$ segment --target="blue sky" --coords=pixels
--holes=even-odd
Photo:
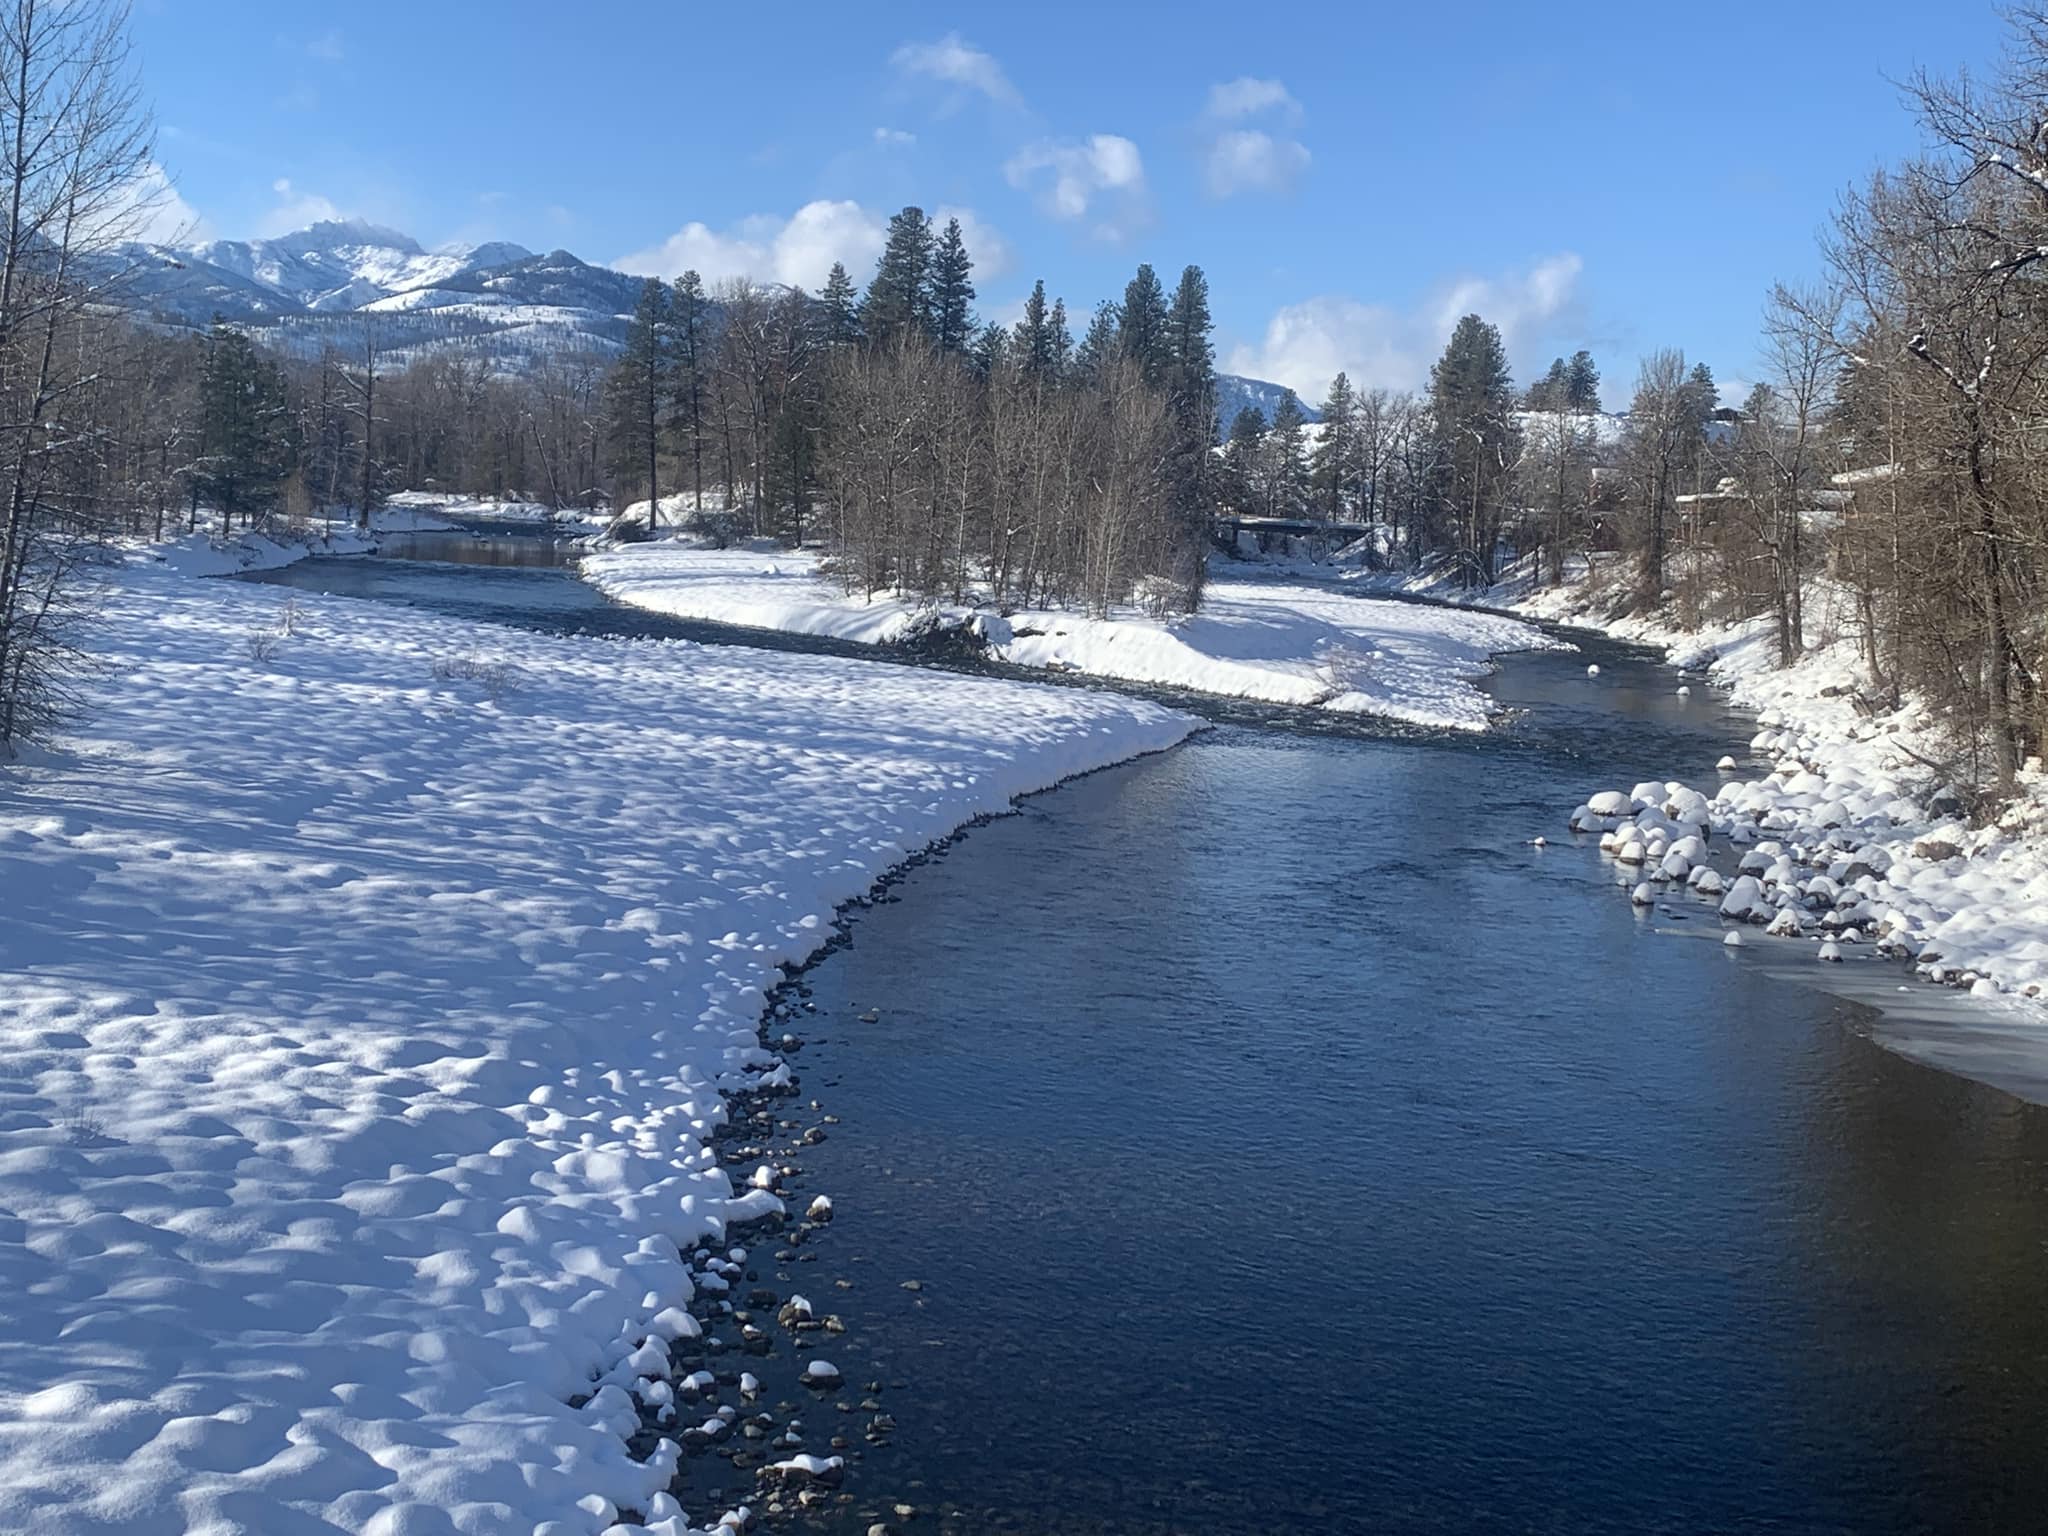
[[[649,0],[260,4],[234,0],[139,0],[135,40],[160,123],[159,158],[206,235],[264,235],[340,212],[407,229],[427,245],[495,237],[640,269],[814,282],[835,255],[866,277],[883,218],[906,201],[959,213],[976,250],[982,313],[1008,319],[1037,275],[1080,317],[1144,259],[1171,276],[1190,260],[1208,271],[1223,361],[1318,395],[1337,365],[1372,383],[1418,384],[1457,312],[1473,307],[1503,326],[1520,376],[1580,344],[1594,349],[1618,407],[1641,351],[1672,344],[1733,380],[1751,375],[1757,314],[1769,283],[1815,273],[1815,236],[1841,190],[1919,143],[1893,83],[1915,69],[1989,65],[2002,43],[1996,10],[1975,0],[1519,6],[1507,4],[875,6],[688,6]]]

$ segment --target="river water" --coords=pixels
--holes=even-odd
[[[880,1380],[897,1432],[857,1466],[823,1527],[858,1531],[898,1500],[924,1511],[904,1528],[1054,1532],[2024,1532],[2048,1526],[2048,1111],[1874,1044],[1875,1016],[1722,946],[1712,911],[1689,900],[1639,914],[1595,854],[1556,830],[1590,788],[1703,776],[1748,728],[1637,651],[1591,639],[1586,654],[1504,657],[1493,692],[1519,713],[1483,740],[1225,723],[1172,752],[1073,781],[907,871],[805,977],[803,1092],[837,1118],[803,1155],[803,1188],[832,1194],[836,1221],[784,1269],[757,1248],[760,1282],[825,1298],[850,1329],[831,1352],[851,1378]],[[602,631],[615,615],[565,573],[365,560],[300,564],[276,579],[549,627]],[[746,1479],[693,1458],[691,1508]],[[821,1402],[810,1432],[841,1429]]]

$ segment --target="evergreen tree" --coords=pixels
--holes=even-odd
[[[1294,517],[1303,510],[1306,497],[1308,471],[1304,454],[1305,416],[1292,389],[1284,391],[1276,410],[1267,437],[1268,478],[1267,495],[1269,516]]]
[[[232,532],[237,514],[251,528],[276,508],[294,461],[284,374],[272,354],[258,347],[246,333],[215,318],[200,376],[200,453],[192,472],[193,496],[221,512],[223,533]]]
[[[890,219],[884,250],[861,306],[860,323],[866,339],[877,344],[886,343],[908,329],[926,327],[931,311],[933,235],[923,209],[910,205]]]
[[[823,311],[823,335],[828,344],[836,346],[850,345],[860,339],[858,298],[854,284],[843,263],[834,261],[820,295],[820,304]]]
[[[1514,396],[1504,348],[1498,329],[1470,313],[1460,319],[1440,360],[1431,368],[1430,399],[1437,458],[1441,466],[1440,515],[1451,530],[1463,578],[1469,584],[1490,585],[1494,577],[1494,563],[1516,441],[1512,412]]]
[[[703,354],[707,339],[704,333],[707,304],[700,275],[694,270],[687,270],[676,280],[671,301],[671,320],[674,344],[674,388],[685,449],[690,461],[694,512],[702,513],[704,424],[703,419],[704,387]],[[848,297],[847,316],[851,324],[851,284],[842,266],[835,263],[833,273],[845,284]]]
[[[928,329],[941,352],[964,352],[977,335],[970,308],[976,293],[971,281],[972,260],[967,252],[958,218],[950,219],[936,245],[930,272]]]
[[[1020,365],[1027,378],[1046,379],[1055,373],[1054,338],[1043,279],[1035,282],[1016,327],[1014,342]]]
[[[1201,267],[1190,265],[1184,269],[1167,315],[1165,340],[1166,386],[1178,416],[1184,417],[1205,450],[1212,444],[1215,432],[1215,372],[1207,282]],[[1126,316],[1129,312],[1129,293],[1127,289]]]
[[[1224,506],[1242,514],[1259,504],[1262,448],[1267,426],[1265,417],[1256,407],[1247,405],[1238,411],[1231,424],[1224,449],[1222,482],[1218,494]]]
[[[1128,286],[1118,312],[1117,339],[1125,353],[1137,362],[1147,384],[1166,386],[1173,361],[1166,298],[1158,278],[1149,264],[1141,264]],[[1206,285],[1202,287],[1202,301],[1206,314]]]
[[[1169,507],[1190,557],[1189,569],[1177,572],[1188,612],[1198,606],[1206,575],[1206,552],[1216,497],[1212,449],[1216,437],[1215,368],[1206,277],[1199,266],[1185,266],[1166,317],[1164,383],[1174,427],[1174,441],[1170,475]]]
[[[1075,353],[1073,371],[1079,381],[1086,383],[1095,381],[1118,347],[1118,309],[1113,302],[1105,300],[1098,305]]]
[[[1532,411],[1552,412],[1565,410],[1569,386],[1568,364],[1561,356],[1553,361],[1544,377],[1530,386],[1524,400],[1525,408]]]
[[[991,322],[978,332],[972,352],[973,365],[978,375],[985,379],[1001,366],[1013,344],[1010,332],[998,323]]]
[[[1564,408],[1574,412],[1588,414],[1600,411],[1600,374],[1589,351],[1582,349],[1573,354],[1567,365],[1564,404]]]
[[[644,474],[649,504],[648,526],[650,533],[659,526],[658,459],[661,423],[669,392],[672,319],[667,286],[652,277],[644,283],[629,326],[624,349],[607,382],[608,414],[616,470],[622,475]]]
[[[1063,378],[1073,364],[1075,347],[1063,298],[1056,298],[1048,320],[1048,347],[1052,365],[1051,372],[1054,378]]]
[[[1351,489],[1358,455],[1357,397],[1346,373],[1340,371],[1333,381],[1321,409],[1323,432],[1312,454],[1311,483],[1324,517],[1332,521],[1342,520],[1346,510],[1346,493]]]

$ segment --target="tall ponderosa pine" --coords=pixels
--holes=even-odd
[[[1150,264],[1141,264],[1127,286],[1118,312],[1117,341],[1123,352],[1137,364],[1147,384],[1165,388],[1173,359],[1168,337],[1168,312],[1164,290]]]
[[[1175,573],[1190,612],[1198,606],[1206,574],[1206,547],[1216,500],[1213,456],[1217,428],[1215,372],[1207,280],[1200,266],[1185,266],[1166,316],[1164,350],[1166,361],[1164,381],[1174,428],[1174,451],[1170,480],[1170,500],[1174,516],[1186,533],[1183,547],[1193,552],[1188,570]]]
[[[1306,497],[1308,473],[1304,450],[1306,417],[1294,392],[1290,389],[1284,391],[1274,413],[1266,444],[1268,464],[1267,505],[1268,516],[1293,517],[1302,511]]]
[[[1338,372],[1320,409],[1323,429],[1312,455],[1311,482],[1317,503],[1326,519],[1341,520],[1346,510],[1346,498],[1354,483],[1358,457],[1358,407],[1356,394],[1345,371]]]
[[[977,336],[971,308],[976,293],[971,280],[972,262],[957,218],[949,219],[933,253],[930,272],[928,329],[941,352],[956,353],[966,352]]]
[[[1092,383],[1100,377],[1118,350],[1118,308],[1113,302],[1105,300],[1098,304],[1082,337],[1074,357],[1073,370],[1077,382],[1084,384]]]
[[[196,505],[202,501],[220,512],[223,532],[232,532],[237,515],[248,528],[277,507],[293,457],[288,403],[283,372],[274,356],[256,345],[242,330],[217,320],[210,333],[200,380],[200,453],[190,478]]]
[[[1559,357],[1553,361],[1544,377],[1530,386],[1524,400],[1525,407],[1530,410],[1551,412],[1565,410],[1569,387],[1569,373],[1565,358]]]
[[[1575,352],[1566,366],[1565,388],[1562,408],[1576,413],[1589,414],[1600,411],[1600,374],[1589,351],[1582,349]]]
[[[650,533],[659,526],[658,460],[662,422],[670,387],[671,313],[667,286],[658,279],[648,279],[643,285],[621,355],[610,376],[608,408],[615,463],[622,474],[644,475],[649,505],[648,526]]]
[[[861,307],[860,322],[865,339],[877,345],[885,344],[910,328],[926,329],[931,311],[933,234],[923,209],[909,205],[890,219],[885,246]]]
[[[851,345],[860,339],[859,302],[855,286],[843,263],[834,262],[818,298],[823,318],[823,336],[827,344],[835,346]]]
[[[1443,354],[1431,371],[1430,398],[1438,460],[1442,467],[1441,514],[1452,531],[1462,580],[1471,585],[1490,585],[1495,575],[1496,550],[1515,457],[1514,394],[1500,331],[1473,313],[1461,317]]]
[[[1014,343],[1019,364],[1026,377],[1035,380],[1046,380],[1056,376],[1057,362],[1052,323],[1043,279],[1035,282],[1015,329]]]
[[[1064,377],[1074,361],[1075,343],[1070,329],[1064,298],[1056,298],[1048,319],[1048,340],[1054,377]]]
[[[694,511],[701,514],[703,505],[704,381],[703,356],[706,343],[705,326],[707,303],[700,274],[688,269],[676,280],[671,301],[671,324],[673,335],[674,391],[685,449],[690,462]],[[844,269],[835,263],[834,272],[844,280]]]
[[[1225,507],[1242,515],[1251,511],[1257,504],[1263,467],[1261,461],[1267,425],[1266,419],[1258,407],[1247,405],[1240,408],[1231,422],[1225,441],[1219,499]]]

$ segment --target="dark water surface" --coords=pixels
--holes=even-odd
[[[1523,713],[1486,740],[1309,733],[1224,725],[1172,752],[1071,782],[908,872],[807,978],[803,1091],[841,1119],[803,1157],[802,1195],[831,1193],[837,1218],[780,1283],[761,1245],[762,1282],[803,1290],[849,1324],[830,1352],[852,1379],[884,1379],[895,1442],[856,1465],[830,1530],[857,1530],[898,1499],[926,1511],[904,1529],[1057,1532],[2034,1532],[2048,1521],[2048,1112],[1885,1051],[1865,1036],[1871,1016],[1722,948],[1711,911],[1684,898],[1655,915],[1633,912],[1596,856],[1557,830],[1590,788],[1704,774],[1748,729],[1630,649],[1589,640],[1587,654],[1505,658],[1493,691]],[[485,591],[475,609],[555,601],[542,573],[443,572],[440,590]],[[711,1460],[690,1462],[696,1489],[743,1484]],[[427,601],[434,568],[356,561],[399,573]],[[819,1404],[811,1428],[840,1433],[842,1416]]]

